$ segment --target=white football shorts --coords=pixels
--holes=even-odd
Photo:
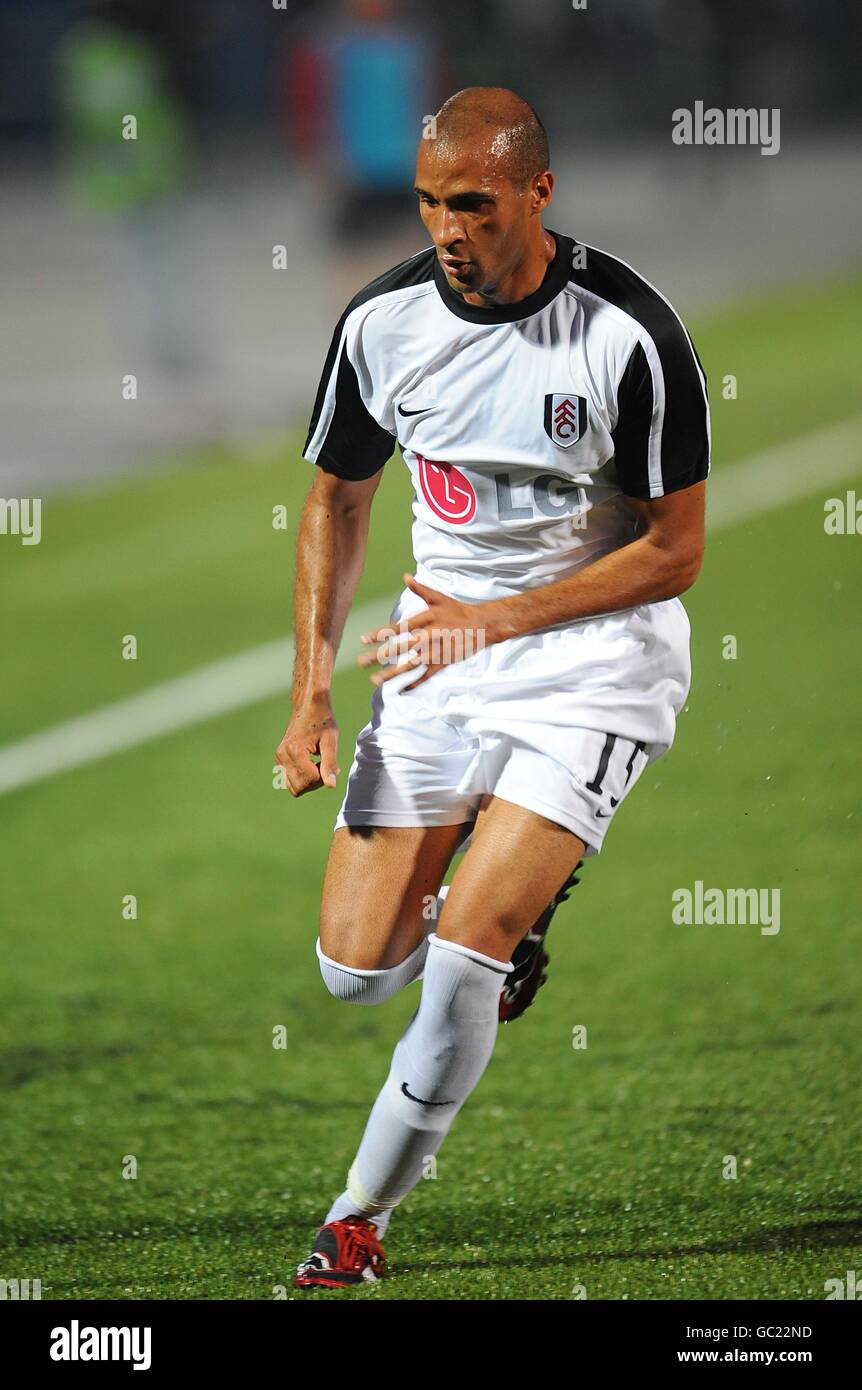
[[[399,692],[425,668],[419,665],[373,690],[371,719],[359,733],[345,796],[334,826],[430,826],[473,822],[486,792],[524,807],[571,830],[585,843],[587,856],[598,854],[613,815],[647,766],[669,749],[690,686],[689,619],[680,599],[670,599],[602,617],[570,623],[490,645],[442,668],[413,691]],[[389,616],[390,627],[428,605],[406,587]]]

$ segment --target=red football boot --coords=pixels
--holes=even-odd
[[[313,1249],[308,1258],[299,1265],[292,1282],[297,1288],[335,1288],[375,1281],[385,1276],[386,1271],[384,1251],[376,1237],[377,1225],[363,1217],[353,1214],[343,1219],[333,1221],[319,1228]]]

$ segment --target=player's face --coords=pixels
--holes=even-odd
[[[514,272],[526,255],[540,219],[539,215],[550,199],[552,176],[540,175],[522,189],[496,171],[493,154],[440,147],[431,139],[421,141],[417,160],[416,183],[420,214],[437,251],[439,261],[450,286],[470,301],[495,300],[500,285]]]

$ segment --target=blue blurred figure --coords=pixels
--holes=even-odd
[[[353,245],[382,233],[396,233],[415,217],[415,201],[411,194],[416,148],[424,116],[434,110],[436,57],[433,44],[424,29],[399,17],[396,0],[346,0],[338,17],[319,25],[292,46],[288,59],[286,90],[289,134],[297,155],[322,182],[330,203],[330,222],[337,237]]]

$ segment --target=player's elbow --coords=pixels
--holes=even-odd
[[[702,567],[704,548],[702,544],[695,548],[687,550],[677,557],[676,570],[676,597],[692,587],[698,578]]]
[[[656,599],[669,599],[680,595],[693,586],[699,576],[703,557],[703,544],[701,540],[694,542],[687,540],[682,544],[679,539],[654,539],[653,581],[656,589]]]
[[[374,494],[380,482],[382,470],[366,479],[358,480],[346,479],[320,468],[308,492],[309,504],[328,513],[350,518],[369,513]]]

